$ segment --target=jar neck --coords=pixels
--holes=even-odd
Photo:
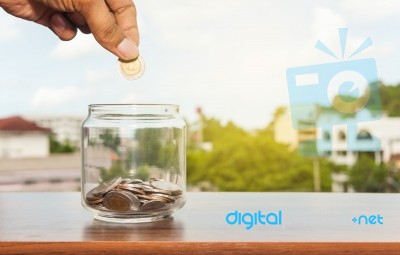
[[[106,116],[121,117],[130,117],[141,118],[139,117],[148,118],[155,118],[159,117],[161,118],[170,117],[178,115],[179,109],[178,105],[166,104],[93,104],[89,106],[89,115],[93,117],[102,117]]]

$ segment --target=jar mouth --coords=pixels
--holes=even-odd
[[[91,104],[90,103],[89,108],[110,108],[108,109],[117,108],[130,108],[134,107],[135,108],[163,108],[167,107],[168,108],[170,107],[175,108],[179,108],[179,106],[175,104]]]
[[[150,119],[169,118],[177,115],[179,111],[179,106],[175,104],[90,104],[89,107],[89,115],[90,115],[102,118],[112,119],[125,118],[146,119]]]

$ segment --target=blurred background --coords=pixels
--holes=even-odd
[[[98,45],[91,35],[78,34],[71,42],[62,42],[46,28],[13,17],[0,10],[0,191],[78,191],[80,184],[80,125],[86,115],[88,105],[96,103],[170,103],[180,105],[180,112],[188,122],[187,180],[189,191],[253,191],[400,192],[400,52],[400,2],[394,0],[310,1],[219,0],[213,1],[187,0],[136,0],[140,37],[140,51],[146,63],[146,70],[143,77],[134,81],[124,80],[117,70],[117,59]],[[319,137],[317,128],[299,131],[292,128],[286,77],[286,69],[294,67],[339,61],[315,49],[316,40],[321,40],[334,52],[341,52],[337,30],[341,27],[349,27],[348,50],[353,51],[369,36],[374,45],[358,55],[356,59],[375,58],[377,65],[383,116],[380,120],[362,124],[356,138],[364,142],[374,136],[381,140],[381,151],[348,151],[339,146],[318,157],[300,156],[298,149],[302,142]],[[346,128],[335,127],[329,138],[335,146],[346,142]]]

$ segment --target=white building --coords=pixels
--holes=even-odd
[[[47,157],[50,151],[49,144],[49,134],[51,133],[50,129],[44,128],[41,127],[20,117],[15,116],[7,118],[0,119],[0,158],[24,158]]]
[[[392,155],[400,154],[400,117],[390,117],[384,116],[380,119],[371,121],[363,121],[363,119],[373,119],[364,116],[366,112],[360,112],[361,116],[359,120],[355,119],[351,120],[355,125],[355,130],[349,133],[347,124],[336,124],[345,122],[338,114],[329,115],[325,115],[324,118],[319,118],[314,125],[316,128],[308,130],[315,133],[309,136],[310,139],[316,139],[316,144],[319,152],[322,156],[326,156],[336,163],[351,166],[355,163],[359,154],[364,152],[374,154],[377,162],[388,162]],[[305,131],[299,131],[293,128],[290,114],[288,111],[275,121],[274,129],[275,141],[290,145],[290,148],[298,148],[300,140],[299,133]]]
[[[26,120],[27,119],[34,122],[38,125],[51,129],[57,141],[61,143],[67,141],[76,146],[79,146],[81,138],[81,125],[85,117],[80,116],[56,115],[58,116],[47,115],[49,116],[42,115],[44,116],[26,116]]]
[[[314,121],[315,130],[309,129],[310,133],[308,137],[311,140],[316,140],[316,144],[319,155],[327,157],[335,163],[350,166],[354,165],[360,155],[364,153],[373,156],[377,164],[383,162],[387,163],[392,159],[400,155],[400,117],[390,117],[384,116],[380,119],[374,120],[368,111],[361,111],[352,119],[343,119],[337,114],[326,114]],[[289,113],[287,112],[275,121],[274,133],[276,141],[290,145],[291,148],[299,148],[299,144],[304,140],[306,132],[293,129],[292,120]],[[332,176],[332,191],[337,192],[352,191],[352,187],[347,185],[348,179],[348,175],[344,173],[334,173]]]
[[[331,128],[326,130],[318,129],[317,135],[320,139],[317,141],[318,151],[327,156],[334,162],[338,164],[343,164],[351,167],[356,161],[360,153],[367,153],[374,156],[377,163],[384,162],[389,162],[392,155],[400,154],[400,117],[387,117],[385,116],[378,120],[370,121],[365,122],[361,121],[357,123],[354,130],[349,133],[349,126],[345,124],[343,125],[332,125]],[[325,124],[329,124],[326,119],[322,120]]]

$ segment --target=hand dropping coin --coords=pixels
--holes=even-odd
[[[126,79],[133,80],[140,78],[143,74],[145,69],[145,66],[143,58],[140,55],[135,59],[127,61],[120,59],[118,59],[120,72]]]

